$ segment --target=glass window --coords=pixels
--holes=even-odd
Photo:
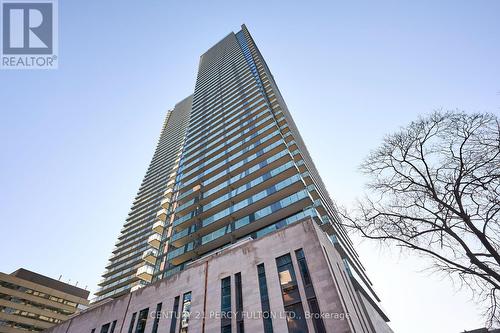
[[[303,333],[308,332],[308,329],[303,308],[301,302],[286,306],[285,309],[287,316],[287,322],[289,333]]]
[[[171,333],[175,333],[176,326],[177,322],[178,312],[180,297],[181,296],[177,296],[176,298],[175,296],[174,303],[171,317],[170,332]]]
[[[148,314],[149,310],[149,308],[145,308],[139,312],[137,326],[135,332],[136,333],[144,333],[147,321]]]
[[[307,286],[312,284],[307,265],[304,255],[303,251],[304,250],[300,249],[296,251],[295,251],[300,270],[304,285]]]
[[[135,323],[136,314],[137,314],[136,312],[132,315],[128,331],[128,333],[132,333],[133,332],[133,328]]]
[[[231,278],[230,276],[221,280],[221,333],[231,332]]]
[[[273,333],[272,321],[270,313],[270,307],[266,279],[264,263],[257,265],[257,267],[259,284],[260,298],[261,299],[262,315],[264,327],[264,333]]]
[[[110,327],[110,323],[108,323],[104,325],[101,328],[100,333],[108,333]]]
[[[277,266],[278,270],[280,284],[283,290],[287,290],[289,288],[296,286],[296,279],[294,270],[291,259],[291,255],[287,254],[276,259]]]
[[[152,331],[152,333],[157,333],[159,321],[161,317],[161,315],[162,303],[158,303],[156,308],[154,321]]]
[[[286,254],[276,259],[278,274],[282,292],[282,296],[287,316],[287,323],[289,332],[296,333],[304,333],[308,331],[303,308],[299,292],[295,273],[290,254]]]
[[[316,333],[326,333],[326,329],[323,322],[322,318],[318,315],[321,313],[319,307],[318,303],[316,298],[312,298],[308,300],[309,307],[312,314],[312,318],[314,327]]]
[[[180,333],[184,333],[188,332],[188,328],[190,316],[191,302],[191,292],[188,292],[183,295],[182,310],[182,314],[180,328]]]
[[[244,333],[244,322],[242,313],[243,309],[242,283],[242,280],[241,273],[237,273],[236,275],[235,273],[235,280],[236,302],[236,317],[237,329],[237,333]]]
[[[325,327],[320,315],[321,314],[312,283],[306,260],[303,249],[299,249],[295,251],[295,252],[301,275],[304,286],[305,291],[309,306],[314,327],[316,333],[325,333],[326,331]]]

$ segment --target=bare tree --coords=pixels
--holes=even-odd
[[[361,171],[369,177],[368,192],[364,199],[358,201],[356,208],[352,214],[343,213],[346,226],[355,229],[364,237],[387,243],[392,243],[412,253],[418,253],[431,259],[430,269],[448,275],[462,287],[469,287],[477,301],[486,304],[485,313],[488,327],[500,325],[500,123],[498,118],[491,114],[469,114],[458,112],[435,112],[429,116],[418,120],[394,134],[387,136],[379,148],[371,152],[361,166]]]

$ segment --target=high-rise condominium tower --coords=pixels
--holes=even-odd
[[[340,296],[357,305],[355,289],[383,319],[387,319],[378,305],[379,300],[373,289],[351,241],[340,223],[340,217],[320,177],[270,71],[244,24],[239,32],[229,34],[201,56],[194,94],[180,102],[167,115],[157,148],[132,208],[121,232],[97,293],[98,300],[110,297],[115,298],[153,282],[168,278],[193,266],[197,261],[244,239],[258,239],[306,219],[312,221],[334,249],[340,261],[338,268],[350,282],[344,281],[349,294]],[[291,253],[295,252],[299,263],[304,256],[302,249],[290,248]],[[357,306],[356,313],[369,312],[361,301]],[[370,332],[368,320],[359,319],[359,325]],[[286,262],[288,258],[280,257],[278,262]]]
[[[150,244],[159,241],[161,237],[156,231],[163,230],[164,221],[157,219],[157,213],[161,207],[169,207],[170,200],[179,164],[179,157],[181,153],[184,141],[185,133],[189,120],[192,98],[188,97],[176,105],[174,109],[167,113],[159,140],[153,157],[134,202],[118,238],[102,279],[99,284],[100,288],[96,295],[96,301],[110,297],[117,297],[143,285],[143,281],[136,276],[138,268],[142,267],[145,258],[151,264],[158,253]]]
[[[159,218],[165,222],[159,247],[160,252],[155,263],[154,278],[160,278],[179,271],[190,261],[236,240],[249,236],[254,238],[293,222],[304,216],[313,216],[338,246],[348,265],[368,289],[370,284],[351,242],[339,222],[339,218],[334,204],[331,200],[273,78],[265,62],[247,29],[243,26],[241,31],[235,34],[231,33],[201,56],[189,123],[175,182],[173,201],[169,208],[159,212]]]

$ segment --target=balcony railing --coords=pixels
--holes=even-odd
[[[149,249],[145,251],[142,256],[142,259],[150,264],[154,265],[156,263],[156,259],[158,254],[158,251],[154,249]]]
[[[161,237],[160,235],[155,233],[155,234],[150,235],[148,238],[148,242],[153,248],[158,249],[159,249],[161,241]]]
[[[154,269],[153,267],[146,264],[143,266],[139,267],[136,273],[136,277],[142,280],[147,282],[151,282],[154,271]]]
[[[173,189],[172,188],[168,188],[164,193],[164,196],[167,197],[171,197],[173,193]]]
[[[153,224],[152,229],[155,233],[160,234],[160,235],[163,234],[165,223],[164,221],[158,220]]]
[[[175,178],[170,180],[169,180],[166,185],[167,189],[173,189],[175,184]]]
[[[159,211],[158,211],[156,216],[159,220],[164,221],[166,220],[167,214],[167,210],[163,208]]]
[[[166,198],[162,199],[160,204],[162,208],[167,209],[168,209],[169,205],[170,205],[171,201],[170,197],[164,197]]]

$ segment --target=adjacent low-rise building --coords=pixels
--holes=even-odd
[[[37,332],[42,331],[66,320],[77,312],[87,307],[89,303],[88,299],[89,291],[77,287],[22,268],[10,274],[0,273],[0,333],[14,333]]]
[[[334,243],[320,228],[311,216],[279,229],[269,230],[258,238],[247,238],[213,252],[190,263],[180,272],[123,296],[88,309],[67,321],[46,331],[52,333],[121,333],[234,332],[333,332],[337,333],[352,332],[367,332],[388,333],[392,331],[386,323],[387,319],[377,303],[373,301],[352,277]]]

